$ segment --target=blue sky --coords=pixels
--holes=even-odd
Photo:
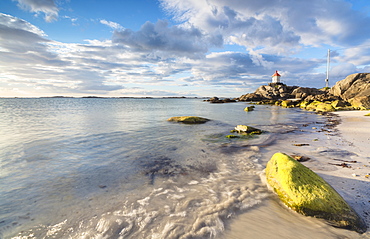
[[[262,84],[267,84],[277,69],[282,76],[282,80],[285,84],[320,88],[325,86],[327,49],[331,49],[330,85],[350,74],[370,71],[370,4],[365,0],[259,0],[116,0],[112,1],[92,0],[1,0],[0,8],[0,97],[27,97],[60,95],[69,96],[97,95],[102,96],[209,96],[236,97],[253,91]]]

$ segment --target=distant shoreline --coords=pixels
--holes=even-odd
[[[79,97],[71,96],[43,96],[39,97],[0,97],[0,99],[207,99],[210,97],[184,97],[186,96],[178,97],[174,97],[176,96],[170,97],[111,97],[91,96],[83,96]]]

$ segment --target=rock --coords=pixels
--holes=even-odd
[[[222,100],[222,103],[231,103],[236,102],[236,100],[228,98],[226,98]]]
[[[217,98],[219,97],[213,97],[207,100],[203,100],[206,101],[207,101],[211,103],[230,103],[237,102],[237,100],[228,98],[222,99]]]
[[[194,116],[181,116],[179,117],[172,117],[168,119],[168,121],[177,122],[179,122],[187,124],[201,124],[211,120],[205,118]]]
[[[264,99],[273,99],[271,100],[283,99],[292,98],[291,92],[296,88],[298,87],[294,86],[288,86],[282,83],[270,83],[267,85],[263,85],[258,88],[255,92],[254,94],[261,96]]]
[[[363,234],[366,231],[367,227],[363,220],[331,186],[315,173],[297,161],[285,154],[281,153],[275,153],[267,164],[266,171],[267,182],[273,189],[284,204],[293,210],[304,215],[323,219],[333,226],[353,230]]]
[[[303,109],[307,109],[305,108],[312,102],[308,101],[302,101],[299,103],[299,107]]]
[[[285,100],[281,101],[280,105],[283,107],[288,108],[294,107],[295,106],[295,102],[294,102],[290,100]]]
[[[254,93],[250,93],[243,95],[240,97],[239,96],[239,101],[250,101],[248,102],[256,101],[260,101],[264,98],[262,96]]]
[[[331,104],[334,108],[341,107],[346,107],[351,105],[347,102],[342,100],[336,100],[331,103]]]
[[[325,91],[320,90],[315,88],[301,87],[297,87],[299,88],[294,89],[292,93],[291,93],[295,98],[299,98],[303,100],[304,99],[309,96],[312,95],[312,96],[325,94]]]
[[[234,131],[238,133],[251,135],[252,134],[261,134],[262,132],[262,130],[249,126],[243,125],[237,125],[234,130]]]
[[[329,103],[322,102],[318,101],[313,101],[304,108],[307,110],[319,112],[331,112],[335,111],[335,108]]]
[[[362,109],[370,109],[370,73],[358,73],[347,76],[345,79],[338,82],[329,90],[329,93],[340,97],[344,100],[349,102],[355,107]]]
[[[306,156],[298,155],[290,155],[292,158],[300,162],[304,162],[310,160],[310,158]]]
[[[365,110],[370,109],[370,95],[366,96],[357,96],[348,100],[348,101],[353,107],[361,110]]]
[[[248,106],[243,110],[248,112],[250,111],[253,111],[255,107],[256,106]]]
[[[236,135],[228,135],[224,137],[228,138],[240,138],[240,136]]]

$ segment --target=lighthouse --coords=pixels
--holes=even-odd
[[[277,70],[276,71],[272,76],[272,83],[281,83],[280,80],[281,75],[279,74]]]

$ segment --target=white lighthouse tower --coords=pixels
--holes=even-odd
[[[276,71],[272,76],[272,83],[281,83],[280,80],[281,75],[277,72],[279,71]]]

